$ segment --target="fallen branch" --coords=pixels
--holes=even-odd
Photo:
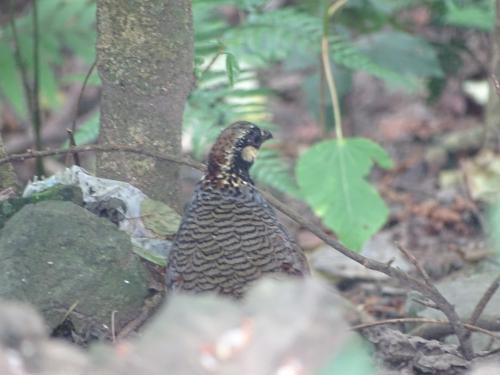
[[[327,244],[349,258],[369,269],[381,272],[396,280],[401,284],[420,293],[435,303],[446,316],[460,343],[460,348],[465,359],[471,360],[473,356],[472,347],[463,324],[452,306],[431,283],[429,279],[422,281],[391,265],[392,262],[384,263],[364,256],[349,249],[327,234],[319,227],[304,218],[267,192],[257,189],[274,207],[317,236]],[[120,145],[89,145],[73,147],[62,150],[30,151],[23,154],[11,155],[0,160],[0,165],[9,162],[23,160],[29,158],[40,157],[78,152],[129,152],[192,167],[204,171],[206,166],[193,160],[177,156],[145,150],[136,146]]]
[[[454,306],[449,302],[435,286],[426,272],[416,259],[409,251],[399,244],[398,243],[398,248],[415,267],[420,275],[421,275],[424,282],[432,296],[428,295],[436,305],[436,307],[444,313],[448,319],[451,326],[459,339],[461,348],[465,357],[470,360],[473,356],[473,350],[470,337],[465,330],[464,326],[455,310]]]
[[[441,325],[450,326],[450,322],[446,321],[426,318],[396,318],[394,319],[389,319],[373,322],[356,325],[351,327],[352,330],[360,330],[377,326],[384,325],[394,324],[411,323],[421,323]],[[500,341],[500,334],[481,327],[474,324],[464,323],[463,326],[468,330],[476,332],[479,332],[494,338]]]

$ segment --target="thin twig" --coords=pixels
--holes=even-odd
[[[37,0],[32,0],[32,6],[33,28],[32,32],[33,44],[33,114],[33,121],[35,141],[35,146],[37,150],[42,150],[42,145],[41,130],[42,124],[40,108],[39,81],[40,81],[39,60],[39,35],[38,12]],[[38,157],[36,160],[36,171],[38,176],[44,175],[44,171],[42,158]]]
[[[62,324],[76,308],[78,306],[79,302],[79,300],[76,300],[68,309],[65,313],[63,317],[60,321],[60,324]]]
[[[222,47],[220,47],[218,51],[216,53],[211,59],[207,65],[203,70],[200,75],[202,77],[208,72],[216,61],[223,53],[224,48]]]
[[[463,353],[465,358],[469,360],[473,358],[473,350],[470,337],[464,329],[464,324],[460,319],[453,306],[442,294],[435,286],[427,273],[412,254],[400,244],[396,244],[398,248],[416,268],[419,273],[422,277],[427,288],[426,296],[431,299],[446,316],[448,318],[449,322],[457,336]]]
[[[77,117],[80,107],[82,98],[89,79],[96,65],[96,61],[95,59],[87,72],[87,73],[82,84],[77,101],[75,111],[73,118],[71,129],[72,133],[74,134],[76,130],[76,123]]]
[[[70,146],[73,147],[77,146],[76,143],[73,130],[68,128],[66,130],[68,134],[69,142]],[[74,162],[75,165],[80,166],[80,160],[79,156],[77,152],[74,152],[70,154],[73,156]]]
[[[325,82],[325,71],[323,66],[322,57],[321,53],[319,57],[320,59],[319,63],[320,73],[319,96],[319,122],[322,132],[322,136],[325,136],[327,132],[326,123],[326,100],[325,89],[326,91]]]
[[[328,22],[329,18],[345,4],[347,0],[338,0],[331,5],[324,15],[323,26],[323,34],[321,40],[321,56],[327,85],[331,97],[333,109],[333,113],[335,124],[335,130],[337,137],[339,140],[343,139],[342,122],[339,100],[333,75],[329,57]]]
[[[188,158],[184,158],[180,156],[172,155],[141,149],[140,146],[120,145],[109,144],[107,145],[89,145],[70,147],[66,149],[48,150],[38,151],[32,150],[28,150],[28,152],[19,154],[11,154],[4,158],[0,159],[0,165],[10,162],[19,161],[39,157],[62,155],[77,152],[126,152],[138,154],[146,156],[160,160],[173,162],[204,171],[205,167],[203,164]]]
[[[500,285],[500,276],[498,276],[492,283],[489,287],[485,292],[479,301],[474,310],[469,321],[470,324],[476,324],[484,310],[487,304],[488,304],[492,297],[498,289]]]
[[[121,340],[127,338],[131,333],[135,331],[143,325],[151,316],[158,308],[163,302],[163,298],[162,293],[156,293],[146,299],[140,314],[135,318],[124,326],[118,334],[116,339]]]
[[[418,298],[413,298],[413,300],[414,302],[429,308],[439,310],[439,308],[434,302],[430,301],[423,300]]]
[[[9,22],[11,30],[13,37],[14,57],[16,62],[17,67],[20,73],[29,112],[33,123],[34,123],[33,116],[33,103],[32,92],[28,78],[27,69],[21,54],[19,39],[17,29],[12,1],[13,0],[9,0],[8,7],[9,5]]]
[[[433,284],[429,276],[425,270],[420,264],[417,260],[416,257],[400,244],[396,243],[397,248],[401,251],[406,258],[413,264],[422,277],[428,285],[429,285]]]
[[[359,330],[376,326],[383,325],[393,324],[410,323],[423,323],[430,324],[445,325],[449,326],[451,322],[440,320],[431,319],[425,318],[397,318],[395,319],[390,319],[367,323],[356,325],[351,327],[352,330]],[[479,332],[485,334],[494,338],[500,341],[500,334],[491,331],[469,323],[464,323],[464,327],[471,331]]]
[[[323,16],[323,32],[321,40],[321,52],[322,64],[324,75],[331,98],[332,104],[336,135],[339,140],[343,140],[343,132],[340,105],[336,84],[332,72],[332,68],[330,63],[329,50],[328,25],[329,19],[345,4],[347,0],[337,0],[330,5]]]

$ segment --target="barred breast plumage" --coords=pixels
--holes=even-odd
[[[266,274],[303,276],[309,273],[308,263],[302,251],[279,222],[273,209],[255,188],[249,174],[249,169],[261,144],[271,137],[270,133],[248,122],[237,122],[223,131],[213,146],[208,158],[208,171],[195,189],[192,200],[187,206],[168,260],[166,276],[166,285],[169,290],[180,290],[196,292],[214,291],[220,294],[241,297],[251,282]]]

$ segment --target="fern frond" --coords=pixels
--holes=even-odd
[[[271,187],[277,190],[288,194],[296,198],[300,198],[299,188],[293,177],[291,164],[286,161],[278,151],[270,149],[261,149],[255,163],[251,170],[252,177],[260,183]]]
[[[356,48],[353,43],[340,36],[337,35],[330,38],[330,48],[332,60],[337,64],[354,71],[359,70],[364,71],[391,84],[404,85],[414,86],[414,82],[408,79],[408,78],[389,69],[382,67]]]
[[[255,64],[260,64],[284,59],[297,50],[305,50],[318,49],[321,35],[321,22],[318,18],[291,8],[284,8],[269,12],[258,14],[251,14],[242,26],[229,30],[224,37],[224,42],[229,50],[235,55]]]

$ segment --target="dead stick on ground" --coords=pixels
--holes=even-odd
[[[376,326],[383,325],[393,324],[410,323],[423,323],[430,324],[445,325],[450,326],[450,323],[447,321],[439,320],[424,318],[398,318],[396,319],[390,319],[367,323],[356,325],[351,327],[352,330],[359,330]],[[500,341],[500,334],[469,323],[464,323],[464,327],[469,330],[482,333],[494,338]]]
[[[307,220],[267,192],[258,189],[270,204],[318,237],[326,243],[344,255],[367,268],[383,273],[396,280],[401,284],[421,293],[438,305],[449,321],[460,343],[460,347],[465,358],[469,360],[474,356],[470,341],[466,336],[467,332],[452,306],[429,281],[422,281],[391,265],[391,262],[385,263],[365,257],[349,249],[328,235],[316,225]],[[75,152],[115,152],[119,151],[135,153],[163,160],[174,162],[201,170],[205,170],[205,165],[182,157],[158,153],[142,149],[138,146],[116,145],[88,145],[84,146],[73,147],[63,150],[31,151],[23,154],[11,155],[0,160],[0,165],[8,162],[30,158],[65,154]]]

